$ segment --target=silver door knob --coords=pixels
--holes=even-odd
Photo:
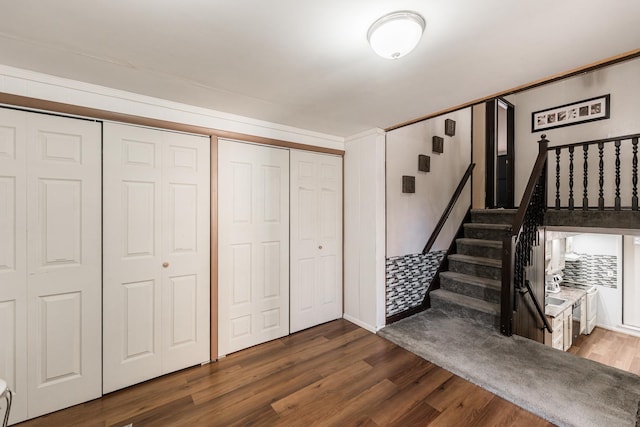
[[[165,268],[169,267],[169,263],[167,262],[163,262],[162,265],[163,268]]]

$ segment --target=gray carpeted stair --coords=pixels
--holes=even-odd
[[[517,209],[472,209],[471,212],[472,223],[480,223],[503,224],[511,225],[513,221],[515,214],[517,213]]]
[[[500,309],[499,304],[489,302],[476,298],[441,289],[431,292],[431,303],[443,311],[448,312],[454,312],[460,317],[474,320],[482,324],[491,326],[497,329],[499,326],[499,319]]]
[[[495,259],[501,259],[502,255],[502,242],[494,240],[475,239],[467,238],[461,238],[456,240],[457,253],[466,255],[490,258]]]
[[[466,223],[464,226],[464,231],[465,237],[470,238],[502,241],[503,238],[510,235],[511,225],[503,224],[475,223]]]
[[[440,288],[453,292],[480,299],[497,304],[500,302],[501,281],[490,279],[449,271],[440,274]]]
[[[499,280],[501,279],[501,260],[499,260],[488,258],[471,256],[467,255],[454,254],[448,256],[449,264],[449,270],[460,273],[492,279]]]
[[[440,289],[430,292],[431,307],[454,314],[462,318],[474,320],[489,327],[498,329],[499,325],[500,306],[502,241],[504,237],[510,236],[512,220],[517,210],[509,209],[499,209],[485,210],[473,209],[471,213],[471,222],[464,224],[464,237],[456,240],[456,253],[448,256],[449,271],[440,273]]]

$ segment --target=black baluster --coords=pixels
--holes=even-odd
[[[616,139],[615,144],[615,187],[616,185],[615,192],[615,210],[618,211],[621,209],[620,188],[620,149],[621,141]]]
[[[589,205],[588,198],[588,145],[584,144],[583,147],[584,154],[583,175],[583,184],[584,188],[583,197],[583,210],[588,210],[588,203]]]
[[[557,147],[555,151],[556,155],[556,192],[555,205],[555,209],[558,210],[560,209],[560,157],[561,149]]]
[[[603,192],[604,180],[603,167],[604,169],[603,154],[604,142],[598,142],[599,156],[599,189],[598,210],[604,210],[604,201]]]
[[[570,156],[569,157],[570,161],[569,162],[569,210],[574,210],[574,198],[573,194],[574,176],[574,146],[569,146],[569,152]]]
[[[638,155],[637,157],[638,149],[638,136],[632,139],[633,152],[632,169],[632,182],[633,186],[632,191],[632,210],[636,211],[639,209],[638,204]]]

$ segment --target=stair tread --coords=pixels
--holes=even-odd
[[[465,262],[475,264],[483,265],[491,267],[502,268],[502,261],[490,258],[480,257],[467,255],[457,254],[448,255],[448,259],[451,260]]]
[[[498,248],[502,248],[502,242],[495,240],[478,239],[472,238],[460,238],[455,240],[457,241],[455,242],[469,245],[484,246]]]
[[[487,287],[499,290],[501,289],[501,282],[497,280],[455,272],[447,271],[440,273],[440,277],[448,278],[459,281],[468,283],[472,283],[478,285]]]
[[[498,304],[492,303],[479,299],[460,294],[442,289],[438,289],[431,292],[430,294],[433,298],[434,294],[439,298],[456,304],[465,306],[480,311],[497,316],[500,312],[500,308]]]
[[[466,228],[475,228],[486,229],[503,230],[507,231],[512,229],[512,225],[508,224],[504,224],[484,223],[466,223],[462,225]]]
[[[479,213],[498,214],[516,214],[518,210],[519,209],[505,209],[501,208],[499,209],[471,209],[471,213]]]

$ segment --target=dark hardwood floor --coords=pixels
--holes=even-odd
[[[23,427],[44,426],[124,426],[131,423],[135,426],[312,426],[550,426],[546,421],[458,377],[379,337],[344,320],[338,320],[233,354],[216,363],[188,369],[119,391],[90,402],[19,424]]]
[[[606,365],[615,367],[635,374],[640,376],[640,337],[633,336],[596,327],[590,335],[580,335],[576,341],[568,351],[582,357],[599,362]]]

